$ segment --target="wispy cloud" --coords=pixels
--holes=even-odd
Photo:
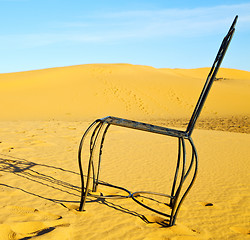
[[[31,0],[0,0],[0,2],[26,2]]]
[[[14,46],[27,48],[41,46],[56,44],[62,42],[80,42],[85,43],[102,42],[119,41],[131,39],[160,38],[158,37],[186,37],[208,35],[220,33],[225,31],[235,15],[239,14],[239,28],[242,32],[245,29],[250,29],[250,2],[249,4],[227,5],[205,8],[183,9],[168,9],[158,10],[136,11],[112,12],[106,13],[100,12],[92,13],[86,16],[79,16],[78,21],[71,21],[54,24],[48,31],[53,33],[44,32],[14,35],[0,35],[1,46],[12,43]]]
[[[94,29],[99,29],[95,32],[91,31],[89,32],[101,41],[104,41],[112,39],[116,40],[126,38],[142,38],[166,36],[181,37],[208,35],[220,33],[229,25],[235,15],[239,15],[239,28],[243,31],[246,29],[250,29],[250,2],[249,4],[227,5],[205,8],[183,9],[168,9],[158,10],[136,11],[113,12],[105,13],[93,13],[90,15],[81,17],[83,21],[68,23],[64,25],[66,27],[85,30]],[[88,26],[83,24],[88,23]]]
[[[138,36],[144,36],[142,37],[153,35],[181,36],[185,37],[185,36],[216,33],[218,33],[226,26],[228,26],[228,22],[236,15],[240,15],[240,25],[245,27],[250,28],[250,3],[246,4],[224,5],[212,7],[188,9],[168,9],[158,10],[136,11],[131,11],[99,14],[92,16],[92,18],[99,19],[104,22],[109,22],[123,23],[127,21],[131,24],[131,32],[135,29],[138,30]]]
[[[37,33],[33,34],[22,34],[14,35],[16,34],[0,36],[0,49],[1,47],[5,48],[6,45],[11,45],[15,48],[30,48],[44,46],[58,43],[63,42],[99,42],[100,40],[98,36],[79,34],[70,34],[58,33],[54,34],[48,33]]]

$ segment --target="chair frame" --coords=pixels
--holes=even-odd
[[[198,161],[198,155],[195,146],[191,137],[193,130],[215,78],[226,52],[234,33],[238,16],[236,16],[227,34],[224,38],[218,52],[207,78],[201,93],[186,130],[184,131],[154,125],[110,116],[95,120],[88,128],[83,135],[79,145],[78,158],[81,180],[81,197],[79,211],[85,210],[84,209],[86,202],[88,196],[99,198],[131,198],[140,205],[156,213],[168,218],[167,226],[173,226],[175,222],[182,203],[192,186],[197,175]],[[139,191],[131,193],[130,191],[122,187],[116,186],[99,180],[102,152],[103,147],[106,135],[111,125],[129,128],[178,138],[178,154],[176,167],[170,196],[167,194],[145,191]],[[164,204],[169,205],[170,214],[162,212],[150,207],[137,199],[137,197],[144,194],[156,195],[168,198],[169,202]],[[97,191],[98,184],[120,189],[126,193],[125,195],[117,195],[105,196],[92,194]],[[90,136],[88,163],[87,179],[85,184],[82,162],[83,145],[87,136]],[[96,148],[99,148],[97,170],[95,171],[94,163],[93,159]],[[187,162],[186,143],[187,141],[190,145],[191,149],[191,159]],[[92,189],[90,193],[91,174],[92,176]],[[192,174],[189,178],[188,183],[185,182],[187,178],[192,172]],[[184,181],[186,186],[184,190],[183,189]]]

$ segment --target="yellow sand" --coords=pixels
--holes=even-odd
[[[15,239],[51,239],[56,240],[77,239],[141,239],[145,240],[162,239],[180,240],[197,239],[230,239],[235,240],[249,239],[250,227],[249,223],[250,217],[249,165],[250,153],[249,117],[250,113],[250,72],[231,69],[221,69],[212,88],[199,122],[193,134],[199,157],[199,170],[197,180],[183,204],[175,226],[168,228],[162,227],[163,218],[143,208],[130,199],[97,201],[93,198],[88,198],[85,212],[77,212],[80,195],[80,177],[78,173],[77,156],[78,146],[81,136],[89,124],[97,118],[110,115],[184,129],[191,114],[204,83],[209,68],[195,69],[156,69],[152,67],[126,64],[91,64],[7,74],[0,74],[0,99],[1,103],[0,132],[0,240]],[[167,192],[173,174],[169,172],[175,163],[176,149],[176,139],[118,127],[111,127],[103,153],[101,180],[127,188],[132,191],[143,190]],[[99,190],[111,194],[117,193],[113,189],[101,186]]]

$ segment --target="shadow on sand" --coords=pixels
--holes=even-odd
[[[70,175],[71,175],[69,179],[72,179],[72,175],[75,175],[80,180],[80,175],[73,171],[50,165],[36,163],[24,159],[11,156],[10,155],[0,154],[0,172],[11,173],[16,175],[17,177],[24,178],[37,184],[37,188],[41,187],[45,187],[46,193],[50,193],[52,194],[54,190],[59,191],[64,195],[70,195],[74,198],[78,198],[79,200],[71,200],[57,199],[52,197],[48,197],[30,190],[26,189],[25,185],[21,179],[19,182],[19,186],[12,186],[8,184],[4,183],[0,183],[0,186],[18,190],[30,195],[37,197],[60,204],[65,207],[64,203],[79,203],[81,188],[66,181],[61,179],[66,179]],[[169,222],[163,221],[153,221],[149,219],[145,216],[134,211],[128,209],[122,206],[102,198],[92,198],[92,197],[87,200],[88,203],[95,202],[106,206],[121,212],[132,215],[138,217],[146,223],[156,223],[160,225],[160,227],[167,227]],[[53,172],[57,174],[52,174],[55,176],[48,175],[48,172]],[[49,191],[51,187],[53,191]],[[61,180],[57,178],[60,176]]]

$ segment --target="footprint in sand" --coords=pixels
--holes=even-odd
[[[1,151],[4,153],[8,153],[12,151],[13,149],[14,151],[14,147],[12,146],[7,148],[6,148]]]
[[[79,207],[79,205],[71,204],[69,204],[61,203],[61,205],[69,210],[78,211]]]
[[[47,229],[51,229],[57,227],[64,227],[69,226],[69,223],[68,223],[61,219],[61,220],[48,221],[40,222],[39,221],[23,222],[11,223],[11,225],[10,226],[13,231],[20,234],[36,234]]]
[[[26,133],[26,131],[17,131],[14,133],[22,134]]]
[[[174,226],[163,229],[165,230],[163,231],[149,233],[146,238],[143,239],[146,240],[165,239],[172,240],[201,240],[212,239],[208,237],[210,236],[206,236],[206,234],[203,234],[195,230],[182,225],[176,225]]]
[[[164,196],[156,196],[158,197],[152,196],[151,198],[150,193],[147,197],[147,194],[142,194],[144,195],[137,193],[139,194],[134,195],[138,201],[139,201],[143,204],[161,212],[169,212],[170,210],[169,206],[167,204],[169,201],[169,199]]]
[[[214,204],[209,202],[200,202],[197,204],[199,204],[206,207],[210,207],[214,206]]]
[[[4,240],[8,239],[9,240],[28,239],[28,238],[42,235],[52,231],[57,227],[67,227],[70,225],[64,221],[60,220],[55,220],[57,221],[49,221],[41,222],[37,221],[27,222],[19,222],[8,224],[0,224],[0,230],[1,234],[0,236],[0,240]]]
[[[81,216],[83,215],[87,218],[93,216],[94,213],[90,211],[78,211],[79,209],[79,205],[73,204],[61,203],[61,204],[63,207],[68,209],[68,211],[69,211],[75,215]]]
[[[145,219],[143,219],[146,223],[151,224],[153,225],[151,226],[156,226],[156,225],[160,227],[168,227],[169,221],[169,220],[162,217],[157,216],[153,215],[144,215],[143,218]]]
[[[250,227],[242,227],[238,226],[237,226],[230,227],[231,230],[237,233],[245,234],[249,235],[250,233]]]
[[[6,208],[11,214],[16,215],[22,215],[22,219],[23,218],[27,221],[38,221],[53,220],[57,220],[63,218],[59,215],[54,214],[47,212],[41,211],[37,209],[27,207],[17,206],[7,206]]]
[[[8,224],[0,224],[0,240],[14,240],[19,239],[16,236],[16,234],[11,228]]]
[[[0,212],[8,214],[8,221],[3,224],[0,224],[0,240],[12,239],[14,240],[21,239],[25,239],[30,237],[39,236],[47,233],[54,230],[57,227],[68,227],[69,223],[63,219],[61,216],[53,214],[48,212],[40,211],[40,210],[28,207],[16,206],[7,206],[2,208]]]
[[[46,141],[35,139],[35,138],[31,136],[31,137],[23,139],[23,143],[24,142],[30,145],[39,145],[46,144]]]

